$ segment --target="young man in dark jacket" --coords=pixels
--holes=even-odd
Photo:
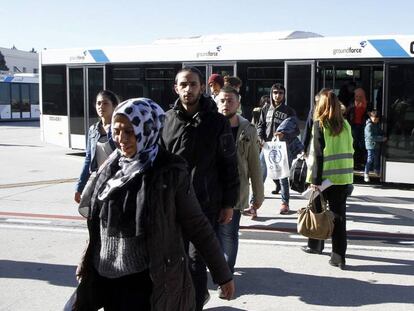
[[[204,212],[211,224],[215,229],[219,223],[226,224],[232,220],[233,208],[237,201],[239,193],[239,181],[235,146],[229,122],[224,116],[218,113],[216,105],[211,98],[204,97],[205,85],[201,74],[196,68],[184,68],[176,76],[174,88],[179,97],[176,101],[173,108],[166,113],[166,119],[160,142],[165,149],[181,156],[187,161],[193,182],[196,195]],[[197,310],[202,310],[204,302],[208,294],[206,265],[198,252],[190,242],[189,248],[190,266],[196,293]]]
[[[280,140],[284,140],[284,133],[276,131],[280,125],[285,119],[297,115],[294,109],[286,105],[285,100],[285,87],[281,84],[277,83],[271,87],[270,98],[270,102],[262,108],[259,120],[257,127],[258,135],[262,145],[266,142],[270,141],[277,136]],[[280,214],[287,214],[289,211],[289,185],[288,178],[279,179],[280,182],[282,203],[280,209]],[[260,155],[263,175],[263,180],[265,180],[267,173],[266,165],[263,153],[262,151]]]

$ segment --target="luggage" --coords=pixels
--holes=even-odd
[[[303,155],[301,155],[296,158],[292,163],[292,165],[290,171],[290,176],[289,180],[290,186],[291,189],[300,193],[304,192],[307,188],[308,186],[306,182],[307,168],[306,160],[305,159]]]

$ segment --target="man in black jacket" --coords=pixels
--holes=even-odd
[[[173,108],[166,113],[166,119],[160,142],[160,144],[168,150],[185,158],[188,164],[197,198],[205,214],[215,229],[218,223],[227,224],[232,220],[233,208],[236,204],[239,193],[239,181],[235,146],[229,122],[224,116],[218,113],[216,105],[212,99],[204,96],[205,85],[201,74],[196,68],[183,68],[176,76],[174,88],[179,97],[176,101]],[[207,278],[206,265],[198,252],[190,242],[189,249],[190,267],[196,292],[196,300],[197,310],[202,310],[204,302],[208,293],[207,286]]]

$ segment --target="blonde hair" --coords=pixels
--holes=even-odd
[[[313,117],[315,122],[318,121],[321,128],[329,128],[334,136],[339,135],[343,128],[344,124],[344,120],[342,112],[341,105],[338,99],[333,90],[329,89],[325,89],[319,93],[320,97],[318,103],[315,108],[314,115]]]

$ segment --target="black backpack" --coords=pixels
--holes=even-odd
[[[307,188],[306,178],[307,172],[307,166],[305,158],[302,156],[294,160],[291,167],[290,172],[290,176],[289,180],[291,189],[300,193],[304,192]]]

